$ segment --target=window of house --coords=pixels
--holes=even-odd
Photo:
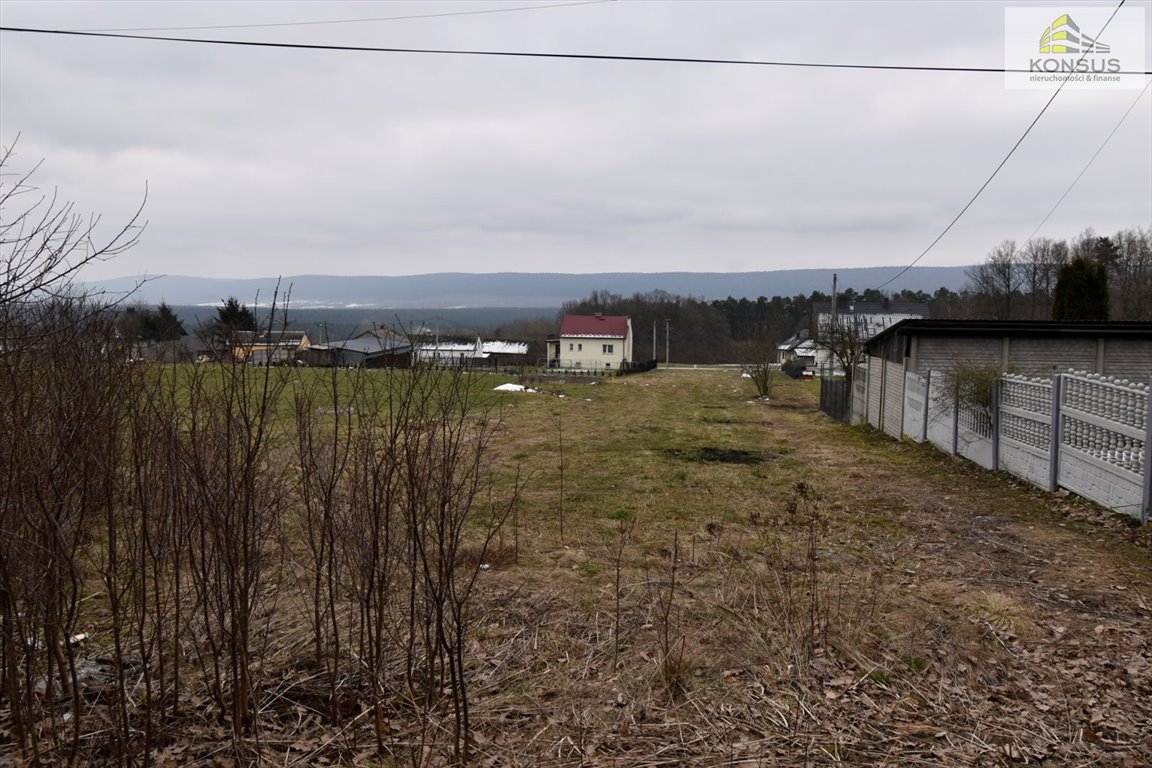
[[[582,351],[582,343],[578,343],[577,346],[577,351]]]
[[[574,345],[575,344],[571,343],[569,345],[569,351],[573,351],[574,349]]]
[[[614,344],[603,344],[602,347],[602,354],[608,355],[609,354],[613,354],[614,350]]]

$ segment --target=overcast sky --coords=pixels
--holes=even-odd
[[[89,280],[142,273],[248,277],[315,273],[396,275],[441,272],[738,271],[907,264],[925,249],[981,185],[1051,96],[1051,91],[1007,89],[1000,73],[933,73],[265,49],[0,32],[0,143],[18,141],[14,171],[45,161],[35,181],[111,224],[127,219],[148,189],[146,230],[138,248],[84,274]],[[82,30],[264,24],[456,13],[351,23],[143,32],[152,34],[320,44],[977,67],[1004,67],[1004,2],[607,2],[538,9],[550,0],[463,2],[2,2],[2,25]],[[1064,90],[980,199],[921,264],[970,265],[1004,239],[1025,240],[1137,98],[1140,90]],[[1106,235],[1128,226],[1152,227],[1152,95],[1147,93],[1039,235],[1067,239],[1089,226]]]

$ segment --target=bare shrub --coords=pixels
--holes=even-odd
[[[195,366],[188,378],[186,426],[182,431],[182,458],[185,468],[188,538],[188,564],[197,602],[192,631],[204,683],[237,742],[258,730],[259,686],[257,659],[269,639],[265,623],[276,600],[267,583],[280,565],[283,514],[286,501],[286,474],[274,451],[275,409],[287,381],[285,368],[248,366],[234,360],[224,364]]]
[[[348,497],[356,492],[357,486],[348,484],[355,418],[355,402],[364,377],[362,371],[346,372],[334,367],[316,376],[297,377],[293,397],[299,521],[299,528],[306,550],[304,573],[315,665],[326,672],[329,720],[336,723],[340,718],[338,686],[348,622],[342,610],[344,576],[341,541],[347,529]]]
[[[743,375],[751,380],[759,398],[767,398],[772,396],[780,366],[774,362],[776,351],[774,336],[770,329],[758,329],[749,340],[741,344],[740,348],[744,362],[742,366]]]
[[[23,753],[36,761],[43,748],[56,749],[70,737],[73,758],[78,750],[83,709],[79,691],[75,642],[81,598],[87,576],[86,551],[103,543],[93,540],[94,528],[104,516],[114,514],[124,379],[124,360],[113,333],[110,312],[76,296],[5,308],[3,330],[21,338],[39,338],[39,343],[19,346],[0,356],[0,395],[5,403],[0,458],[0,622],[3,639],[3,695],[11,708],[15,737]]]

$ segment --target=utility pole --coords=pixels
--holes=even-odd
[[[837,324],[837,307],[838,303],[837,296],[837,273],[833,273],[832,290],[831,315],[827,343],[836,344]],[[830,356],[829,361],[831,369],[832,365]],[[830,369],[828,375],[832,374]],[[822,371],[821,376],[825,375]],[[817,330],[819,335],[819,327]]]
[[[670,367],[670,345],[669,341],[670,319],[665,319],[666,326],[666,331],[665,336],[666,344],[665,367]]]
[[[833,273],[832,290],[831,319],[831,326],[835,327],[837,315],[837,274]]]
[[[653,319],[653,324],[652,357],[654,362],[656,362],[658,358],[657,347],[657,320]]]

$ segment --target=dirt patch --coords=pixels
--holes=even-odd
[[[672,448],[666,449],[662,452],[668,457],[691,462],[710,462],[728,464],[758,464],[779,458],[777,455],[746,450],[706,446],[700,448],[684,449]]]

